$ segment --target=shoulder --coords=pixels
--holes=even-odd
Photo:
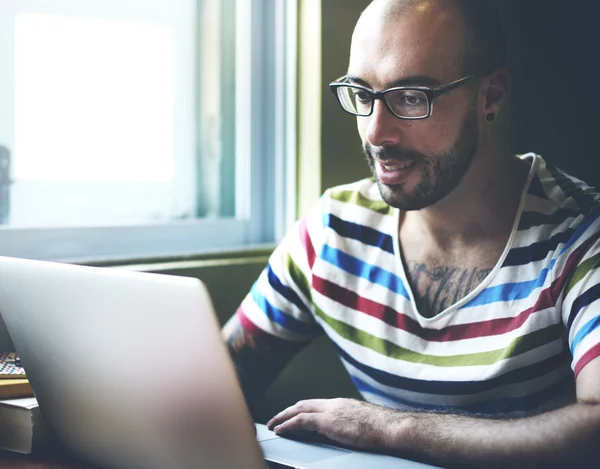
[[[532,165],[532,172],[524,206],[520,229],[531,229],[535,232],[542,233],[553,233],[577,230],[584,227],[589,227],[598,216],[600,208],[600,194],[592,187],[583,181],[565,172],[549,161],[544,160],[541,156],[530,153],[519,157],[525,160],[530,160]]]
[[[587,215],[600,207],[600,194],[591,186],[582,180],[563,171],[553,163],[542,158],[541,156],[531,153],[519,156],[525,160],[531,160],[534,172],[529,188],[528,195],[538,198],[540,203],[546,210],[551,209],[555,211],[561,209],[571,214]]]
[[[369,178],[351,183],[327,189],[305,216],[299,222],[300,231],[305,230],[306,238],[310,239],[316,251],[319,245],[330,244],[337,245],[340,238],[362,239],[375,236],[379,233],[394,232],[397,226],[397,210],[390,206],[382,199],[377,185],[373,178]]]
[[[328,189],[323,195],[321,199],[322,207],[321,213],[326,214],[331,214],[342,218],[346,215],[368,218],[372,216],[385,216],[393,214],[394,209],[384,202],[381,196],[377,185],[373,178],[368,178],[352,183],[338,186]]]
[[[563,171],[553,164],[536,155],[529,154],[521,157],[532,159],[532,174],[519,227],[521,233],[519,245],[532,255],[535,250],[538,258],[543,254],[552,261],[553,271],[556,276],[564,277],[568,274],[572,274],[579,264],[598,251],[600,235],[600,194],[592,187],[581,180]]]

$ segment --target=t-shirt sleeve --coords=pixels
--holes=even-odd
[[[577,264],[573,269],[565,286],[562,315],[568,335],[568,341],[572,357],[572,366],[575,376],[592,360],[600,355],[600,222],[596,214],[588,225],[578,238],[578,244],[571,254],[574,258],[578,250],[582,254],[577,257]]]
[[[316,244],[323,231],[320,200],[305,216],[297,221],[270,257],[269,262],[238,309],[237,314],[245,328],[250,329],[256,328],[280,339],[297,342],[308,342],[323,332],[316,320],[313,311],[311,284],[311,271],[318,248]]]

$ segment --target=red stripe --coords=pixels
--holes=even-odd
[[[314,275],[312,281],[313,288],[320,293],[336,302],[370,316],[376,318],[393,327],[413,334],[424,340],[434,342],[442,342],[501,335],[517,329],[523,325],[532,314],[554,306],[558,297],[569,279],[573,269],[583,256],[589,247],[600,235],[599,233],[586,241],[571,254],[568,259],[561,275],[547,288],[542,291],[534,305],[513,317],[495,319],[486,321],[448,326],[440,330],[430,329],[423,329],[418,322],[388,306],[363,297],[353,291]]]
[[[313,244],[309,235],[306,224],[306,217],[302,217],[299,222],[299,233],[301,241],[305,249],[309,266],[312,270],[315,260],[316,256]]]
[[[591,361],[596,358],[600,356],[600,344],[596,344],[596,345],[586,352],[579,360],[576,365],[574,369],[574,374],[576,379],[582,369]]]
[[[288,342],[265,331],[254,324],[246,315],[243,310],[241,306],[237,309],[236,314],[242,326],[247,333],[255,337],[260,341],[266,341],[270,345],[275,345]]]
[[[583,243],[569,256],[561,274],[553,283],[549,288],[541,292],[540,297],[536,304],[543,300],[541,309],[547,308],[554,305],[558,297],[563,290],[565,285],[570,278],[576,266],[581,260],[591,246],[600,237],[600,233],[596,233]]]
[[[501,318],[489,321],[448,326],[441,330],[429,329],[423,329],[418,322],[388,306],[360,296],[353,291],[313,275],[313,287],[322,294],[343,305],[378,319],[395,328],[409,332],[425,340],[433,342],[442,342],[497,335],[520,327],[534,310],[531,308],[513,318]]]

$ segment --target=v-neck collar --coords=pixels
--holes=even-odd
[[[521,218],[526,202],[530,186],[534,176],[538,170],[541,158],[533,152],[518,156],[524,160],[530,158],[532,159],[527,179],[522,191],[518,208],[513,223],[510,235],[502,253],[494,267],[478,286],[460,300],[452,304],[439,313],[431,317],[426,317],[420,314],[412,289],[407,277],[400,247],[399,231],[400,217],[402,211],[398,209],[394,209],[395,222],[396,229],[393,236],[396,259],[402,282],[404,282],[416,319],[422,324],[431,324],[437,322],[459,309],[481,293],[490,283],[501,268],[514,243],[518,230]]]

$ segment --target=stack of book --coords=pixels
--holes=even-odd
[[[44,444],[46,433],[39,407],[20,361],[15,353],[0,353],[0,449],[8,450],[28,454]]]

